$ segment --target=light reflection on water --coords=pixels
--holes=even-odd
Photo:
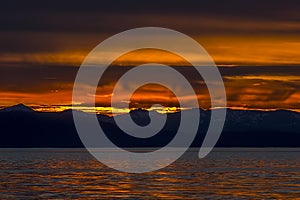
[[[106,198],[137,199],[149,198],[190,199],[274,199],[300,198],[300,149],[217,149],[204,159],[198,160],[197,155],[197,149],[188,152],[179,160],[168,167],[155,172],[140,174],[131,174],[115,171],[101,164],[92,157],[83,149],[0,149],[0,199],[13,198],[25,199],[30,197],[47,199],[52,198],[59,199],[102,199]]]

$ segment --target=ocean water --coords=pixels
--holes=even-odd
[[[255,149],[237,148],[221,149],[217,148],[205,158],[200,160],[197,157],[197,149],[192,149],[171,165],[158,171],[139,174],[124,173],[109,168],[98,162],[84,149],[0,149],[0,199],[300,199],[300,149]]]

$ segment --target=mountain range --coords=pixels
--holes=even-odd
[[[55,148],[71,148],[84,147],[77,133],[73,120],[72,110],[68,110],[61,112],[37,112],[23,104],[19,104],[14,106],[5,108],[0,111],[0,148],[36,148],[40,147]],[[224,128],[216,146],[221,147],[300,147],[300,113],[286,110],[267,111],[249,110],[237,110],[227,109],[227,114]],[[121,147],[162,147],[169,143],[176,134],[180,120],[180,112],[166,114],[167,120],[162,130],[155,135],[149,138],[137,138],[124,133],[116,124],[113,117],[99,114],[97,116],[99,123],[107,136],[112,142]],[[199,129],[191,147],[200,147],[205,136],[210,119],[211,110],[200,110],[200,114]],[[138,109],[130,112],[130,113],[117,116],[119,119],[128,115],[139,125],[146,125],[150,122],[149,111]],[[180,111],[184,113],[190,111]]]

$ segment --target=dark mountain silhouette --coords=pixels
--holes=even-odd
[[[23,104],[18,104],[16,105],[2,109],[1,108],[0,112],[34,112],[34,110],[32,108],[28,107]]]
[[[69,148],[73,147],[83,147],[80,139],[76,131],[71,110],[56,113],[36,112],[22,104],[0,110],[0,147],[4,148],[51,147]],[[269,111],[253,111],[235,110],[227,109],[227,116],[224,128],[220,138],[217,144],[220,147],[300,147],[300,113],[285,110]],[[97,115],[99,123],[112,142],[122,147],[160,147],[169,143],[176,134],[180,121],[180,112],[176,113],[167,114],[167,121],[163,129],[157,134],[149,138],[138,138],[130,136],[124,133],[117,127],[113,118],[105,115]],[[210,118],[211,110],[200,110],[201,118],[197,135],[192,145],[193,147],[200,146],[206,133]],[[144,110],[134,110],[129,113],[134,121],[140,125],[147,125],[150,121],[149,112]],[[119,119],[126,115],[120,115]],[[181,111],[185,113],[190,111]],[[91,115],[84,113],[84,115]]]

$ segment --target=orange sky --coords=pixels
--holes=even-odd
[[[92,49],[103,40],[122,31],[138,27],[152,26],[170,28],[184,33],[196,40],[204,47],[219,67],[225,84],[229,107],[248,109],[287,109],[300,110],[300,4],[291,0],[271,3],[257,0],[245,1],[230,0],[224,3],[210,1],[200,2],[196,1],[189,4],[174,1],[170,2],[165,1],[161,3],[159,7],[151,3],[145,3],[137,5],[129,2],[117,6],[108,2],[97,2],[87,5],[78,4],[54,3],[44,6],[29,1],[18,5],[8,3],[0,8],[0,107],[21,103],[33,106],[38,110],[61,110],[70,108],[71,103],[73,82],[78,68],[83,60]],[[96,95],[98,107],[106,113],[115,79],[109,77],[118,77],[127,66],[150,62],[162,63],[182,67],[181,72],[191,79],[193,87],[199,93],[198,98],[200,106],[206,108],[210,108],[210,100],[204,84],[196,80],[186,63],[179,57],[158,51],[135,51],[122,57],[114,64],[119,65],[110,72]],[[132,99],[132,105],[146,107],[157,101],[171,107],[176,106],[176,101],[170,92],[157,86],[147,86],[136,92]],[[82,102],[78,106],[82,109],[86,108],[89,102]],[[193,55],[195,60],[199,59],[198,55]]]
[[[272,52],[277,52],[277,49],[273,51],[270,50],[266,57],[260,56],[264,63],[259,63],[259,66],[244,67],[239,65],[240,57],[230,57],[234,62],[227,63],[223,62],[224,65],[221,70],[225,84],[228,101],[228,107],[244,109],[277,109],[275,108],[298,110],[300,101],[299,84],[299,74],[292,74],[299,69],[297,66],[286,66],[285,60],[277,66],[269,66],[270,58],[275,58],[275,55],[271,56]],[[149,49],[130,52],[122,56],[113,63],[113,68],[106,73],[105,77],[102,81],[95,96],[99,112],[105,113],[109,113],[110,99],[115,82],[122,73],[127,69],[126,66],[134,66],[150,62],[154,62],[176,66],[181,70],[190,81],[195,90],[198,94],[198,99],[199,103],[202,108],[210,108],[210,99],[205,84],[195,78],[190,70],[191,66],[183,59],[173,54],[167,52]],[[18,103],[23,103],[34,106],[37,110],[44,111],[59,111],[71,108],[72,89],[73,85],[71,80],[64,80],[64,70],[59,72],[60,65],[55,62],[57,72],[62,73],[60,78],[52,77],[44,77],[43,84],[39,86],[35,85],[31,86],[31,91],[2,91],[0,101],[2,105],[10,105]],[[130,106],[133,108],[139,107],[148,108],[153,104],[159,103],[174,110],[178,105],[177,100],[173,93],[167,89],[157,85],[150,85],[139,88],[132,97]],[[90,110],[90,106],[89,102],[81,102],[77,107],[83,110]],[[222,58],[218,51],[214,54],[212,54],[214,48],[212,47],[210,52],[213,57],[222,60],[230,59],[226,57]],[[50,60],[39,59],[44,64],[52,64],[52,69],[54,63],[46,63]],[[259,56],[259,52],[263,52],[265,47],[252,54]],[[129,110],[122,108],[118,112],[126,112]],[[74,69],[73,74],[76,74],[77,67],[69,67]],[[236,43],[235,49],[243,49]],[[226,69],[233,71],[226,74]],[[246,68],[247,69],[239,73],[239,70]],[[76,59],[80,60],[84,56],[80,56]],[[286,73],[282,73],[282,69],[286,69]],[[250,57],[247,53],[244,57]],[[281,68],[273,72],[275,68]],[[289,56],[289,53],[284,56]],[[258,44],[251,44],[255,46]],[[243,52],[237,50],[236,52]],[[63,58],[66,57],[59,55]]]
[[[251,35],[243,34],[241,35],[193,35],[191,36],[203,46],[218,65],[299,65],[300,61],[300,34],[286,34],[274,35],[270,34],[258,35]],[[30,52],[0,52],[0,63],[10,63],[21,64],[25,63],[44,64],[69,65],[74,65],[78,66],[89,52],[91,50],[91,46],[85,46],[76,41],[83,36],[77,35],[72,35],[62,41],[54,35],[39,36],[36,38],[41,40],[41,43],[44,39],[51,38],[56,44],[61,43],[61,45],[68,45],[72,40],[76,43],[67,48],[50,51]],[[161,55],[155,55],[155,51],[145,57],[143,54],[135,54],[135,56],[127,57],[128,60],[122,60],[124,65],[125,65],[131,61],[148,61],[167,62],[179,64],[177,59],[173,60],[171,58],[161,57]],[[100,43],[103,38],[98,36],[98,43]],[[89,35],[88,37],[95,37],[94,40],[96,40],[97,36],[93,35]],[[34,33],[29,33],[33,37],[37,36]],[[77,43],[78,47],[77,48],[73,47]],[[197,55],[195,55],[195,59],[197,59]],[[63,38],[68,36],[63,36]],[[80,50],[80,45],[82,46]]]

